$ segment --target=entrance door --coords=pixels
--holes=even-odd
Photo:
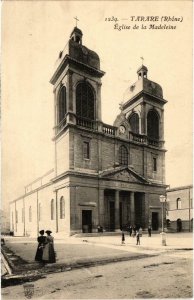
[[[92,210],[82,210],[82,229],[84,233],[88,233],[86,232],[91,233],[92,231]]]
[[[115,229],[115,203],[112,201],[110,201],[109,204],[110,221],[110,231],[114,231]]]
[[[158,230],[159,224],[158,217],[158,213],[156,212],[152,212],[152,230]]]
[[[181,232],[182,230],[182,222],[180,218],[178,219],[177,220],[177,232]]]

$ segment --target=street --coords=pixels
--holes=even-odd
[[[114,299],[151,298],[192,298],[192,256],[193,252],[190,250],[172,250],[170,251],[160,252],[157,256],[138,259],[122,262],[118,262],[100,266],[85,268],[47,275],[45,278],[32,282],[34,285],[34,294],[32,299]],[[7,287],[2,289],[2,295],[3,299],[25,299],[24,290],[24,285],[18,285]]]

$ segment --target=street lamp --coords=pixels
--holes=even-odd
[[[164,231],[164,204],[166,200],[166,197],[163,195],[162,195],[158,198],[160,199],[160,203],[162,203],[162,230],[161,234],[162,240],[162,246],[166,246],[166,233]]]

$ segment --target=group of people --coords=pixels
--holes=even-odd
[[[54,249],[54,239],[51,235],[52,232],[49,230],[46,231],[42,230],[38,233],[40,233],[40,235],[37,239],[38,243],[37,252],[36,250],[35,260],[39,262],[46,263],[55,263],[56,261],[56,257]],[[44,235],[46,232],[47,236]]]
[[[129,231],[129,236],[136,237],[136,245],[140,245],[140,238],[142,235],[142,229],[141,227],[137,228],[138,227],[134,226],[129,225],[127,228],[128,233]],[[125,234],[123,230],[122,231],[122,244],[125,244]],[[148,236],[151,237],[151,229],[152,231],[150,224],[148,227]]]

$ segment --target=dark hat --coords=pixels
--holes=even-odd
[[[48,234],[52,233],[52,231],[48,230],[45,232]]]
[[[44,234],[44,230],[40,230],[39,232],[40,234]]]

